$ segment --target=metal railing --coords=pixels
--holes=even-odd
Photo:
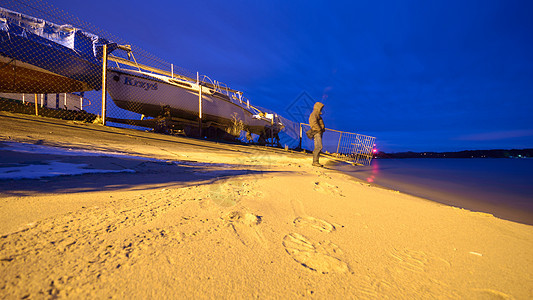
[[[327,155],[333,156],[335,158],[355,164],[360,165],[369,165],[373,157],[373,153],[375,144],[375,137],[355,133],[336,130],[326,128],[322,141],[323,143],[323,152]],[[305,132],[310,129],[310,125],[305,123],[300,123],[299,137],[300,139],[300,149],[303,143],[311,141],[306,135]]]

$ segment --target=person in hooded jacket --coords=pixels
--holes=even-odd
[[[324,166],[319,163],[319,155],[323,147],[322,144],[322,137],[325,130],[325,126],[323,120],[321,116],[324,104],[320,102],[316,102],[314,105],[313,110],[309,117],[309,122],[311,129],[308,135],[312,137],[314,141],[313,160],[313,166],[321,167]]]

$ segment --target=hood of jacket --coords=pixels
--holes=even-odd
[[[324,106],[324,104],[320,102],[316,102],[314,105],[313,109],[313,113],[316,113],[320,115],[322,113],[322,109]]]

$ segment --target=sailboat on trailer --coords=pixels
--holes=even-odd
[[[168,107],[173,118],[191,120],[197,120],[201,118],[203,122],[210,123],[215,127],[226,128],[231,126],[238,122],[242,122],[243,130],[253,134],[270,136],[277,134],[283,127],[280,117],[273,113],[268,113],[263,109],[250,105],[249,101],[242,96],[242,92],[230,89],[219,84],[180,76],[170,76],[144,71],[139,68],[135,70],[117,67],[108,69],[107,82],[107,89],[114,103],[121,108],[148,116],[155,117],[161,115],[163,108]]]

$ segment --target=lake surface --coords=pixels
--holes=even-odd
[[[533,159],[505,159],[475,158],[473,159],[374,159],[371,165],[363,167],[344,164],[336,166],[337,169],[359,179],[388,188],[441,203],[476,211],[490,213],[500,218],[526,224],[533,225]]]

